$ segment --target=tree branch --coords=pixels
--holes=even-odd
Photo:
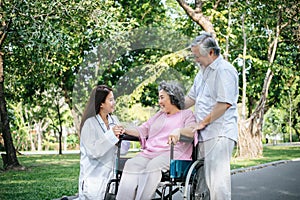
[[[221,1],[222,0],[217,0],[213,7],[214,10],[216,10],[218,6]]]
[[[179,4],[184,10],[188,16],[205,30],[205,31],[210,32],[215,36],[216,35],[214,29],[214,28],[211,22],[208,18],[208,17],[203,15],[202,8],[203,1],[197,0],[195,1],[196,5],[195,4],[196,8],[194,9],[187,4],[186,1],[182,0],[176,0]]]
[[[11,22],[11,18],[7,24],[6,25],[4,21],[2,27],[4,27],[2,33],[1,31],[0,44],[0,49],[2,49],[2,46],[7,35],[7,33],[9,29]]]
[[[202,11],[202,6],[203,4],[201,0],[195,0],[195,12],[197,13],[201,13]]]

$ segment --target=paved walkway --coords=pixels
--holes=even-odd
[[[232,200],[300,200],[300,159],[296,159],[291,161],[285,161],[275,162],[264,165],[257,166],[252,169],[250,168],[246,170],[242,173],[236,173],[232,175]]]
[[[232,200],[300,200],[300,158],[293,160],[288,161],[286,160],[273,162],[260,165],[252,167],[232,170]],[[182,193],[178,193],[172,197],[175,200],[182,200]],[[74,199],[74,195],[67,198],[70,200]],[[60,198],[54,200],[60,200]]]

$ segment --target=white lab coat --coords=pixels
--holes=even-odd
[[[115,116],[109,116],[108,120],[111,125],[108,131],[103,121],[99,115],[97,115],[86,120],[82,128],[80,142],[80,150],[81,154],[80,163],[79,188],[79,200],[103,200],[104,198],[106,187],[109,180],[113,178],[115,170],[114,169],[116,157],[117,148],[116,143],[118,142],[118,138],[114,134],[113,130],[112,132],[113,123],[119,122]],[[125,151],[129,149],[129,143],[123,144],[122,142],[122,147]]]

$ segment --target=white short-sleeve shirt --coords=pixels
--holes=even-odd
[[[237,111],[238,89],[238,74],[236,69],[220,55],[214,62],[205,68],[200,69],[194,80],[193,86],[191,88],[188,95],[191,99],[195,100],[195,111],[197,122],[201,122],[212,110],[216,103],[219,102],[228,103],[232,105],[223,115],[214,121],[209,124],[205,129],[201,130],[201,134],[199,134],[199,141],[204,141],[220,136],[224,136],[236,141],[238,137],[238,128],[237,121],[238,115]]]

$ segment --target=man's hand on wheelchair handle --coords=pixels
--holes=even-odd
[[[199,130],[200,130],[204,129],[207,125],[207,123],[206,125],[203,121],[195,124],[194,125],[192,128],[194,129],[191,131],[196,132]]]

